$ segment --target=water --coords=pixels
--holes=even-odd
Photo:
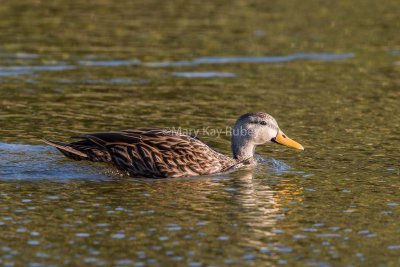
[[[176,1],[103,1],[96,3],[77,1],[5,1],[0,8],[0,266],[377,266],[396,266],[400,264],[400,196],[400,166],[398,149],[400,144],[399,65],[400,60],[398,6],[397,1],[345,1],[325,2],[281,1],[271,4],[264,1],[211,1],[195,3]],[[43,145],[39,139],[64,140],[78,133],[152,126],[202,130],[201,138],[220,151],[229,154],[229,136],[210,134],[212,130],[223,130],[232,125],[238,116],[249,111],[264,111],[272,114],[286,133],[306,147],[303,153],[272,144],[257,148],[259,165],[254,169],[246,169],[219,175],[181,179],[151,180],[127,177],[105,165],[70,161],[51,148]]]

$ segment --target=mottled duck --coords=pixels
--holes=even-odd
[[[231,136],[232,158],[224,155],[216,151],[196,137],[167,129],[145,128],[108,132],[95,133],[72,136],[81,140],[67,144],[63,143],[44,140],[47,144],[55,147],[69,158],[76,160],[87,160],[95,162],[109,162],[122,171],[136,177],[164,178],[171,177],[184,177],[220,173],[247,165],[255,164],[254,154],[256,146],[271,142],[278,143],[293,148],[304,150],[303,146],[286,136],[280,129],[276,121],[271,115],[261,112],[253,112],[240,116],[232,129]]]

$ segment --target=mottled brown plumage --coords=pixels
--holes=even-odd
[[[74,138],[79,138],[83,140],[67,144],[47,141],[45,142],[56,147],[68,157],[77,160],[88,160],[98,162],[111,162],[121,170],[127,172],[133,176],[140,176],[157,178],[162,177],[176,177],[201,175],[219,172],[226,170],[235,165],[236,161],[217,152],[209,147],[200,140],[190,136],[167,130],[159,129],[135,129],[125,131],[98,133],[75,136]]]
[[[246,163],[254,163],[253,157],[254,149],[257,144],[268,142],[275,137],[279,129],[274,119],[266,113],[249,113],[240,117],[233,129],[242,129],[253,130],[255,133],[235,135],[234,130],[232,137],[232,146],[234,158],[228,157],[214,150],[197,138],[174,131],[154,128],[138,129],[110,132],[86,134],[72,137],[82,140],[68,144],[58,142],[44,141],[48,144],[57,148],[67,157],[76,160],[87,160],[97,162],[108,162],[132,176],[159,178],[193,176],[210,174],[223,172],[240,166]]]

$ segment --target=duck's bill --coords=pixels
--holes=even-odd
[[[276,136],[273,140],[275,142],[285,146],[297,149],[304,150],[304,148],[302,145],[286,136],[283,132],[279,130],[278,134]]]

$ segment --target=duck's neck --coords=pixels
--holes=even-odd
[[[252,158],[253,158],[256,145],[245,138],[241,138],[237,136],[232,135],[231,145],[232,147],[233,158],[239,161],[246,160]]]

